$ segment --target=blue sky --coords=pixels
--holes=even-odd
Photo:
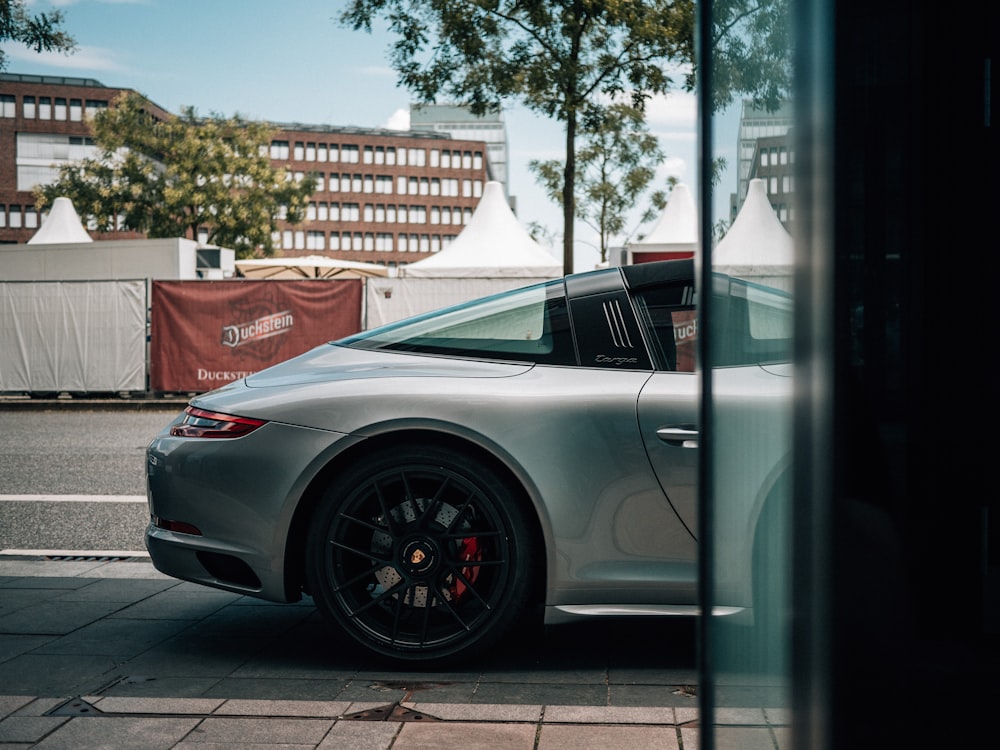
[[[336,21],[346,0],[56,0],[29,0],[33,10],[63,9],[66,29],[77,39],[78,51],[72,55],[38,55],[22,47],[5,43],[9,72],[94,78],[106,85],[135,89],[172,113],[191,105],[202,115],[215,113],[274,121],[369,127],[406,127],[411,96],[398,86],[386,52],[393,38],[386,32],[369,34],[350,30]],[[518,200],[518,217],[525,225],[534,220],[560,234],[562,213],[539,189],[526,165],[532,159],[562,158],[564,132],[560,122],[547,120],[513,103],[504,107],[510,152],[509,189]],[[658,136],[667,158],[660,171],[660,183],[673,174],[696,190],[696,112],[694,95],[678,92],[652,102],[648,112],[649,128]],[[593,231],[578,224],[575,270],[586,270],[597,262]]]

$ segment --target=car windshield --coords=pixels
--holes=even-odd
[[[561,279],[491,296],[380,327],[334,342],[340,345],[363,349],[384,350],[557,364],[576,364],[576,359],[566,309],[564,285]]]

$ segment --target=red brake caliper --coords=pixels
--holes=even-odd
[[[476,537],[467,537],[462,540],[459,551],[459,559],[464,562],[481,561],[483,554]],[[465,582],[460,578],[455,578],[450,587],[453,600],[458,600],[463,596],[467,589]],[[480,566],[467,566],[462,568],[462,576],[471,583],[475,583],[480,570]]]

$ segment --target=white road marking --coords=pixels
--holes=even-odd
[[[146,503],[148,498],[144,495],[0,495],[0,502],[80,502],[103,503]]]

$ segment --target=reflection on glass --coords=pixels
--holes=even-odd
[[[711,130],[712,198],[709,221],[713,234],[709,255],[715,288],[706,318],[705,377],[710,400],[705,409],[712,441],[705,457],[710,478],[709,517],[713,522],[705,590],[715,613],[704,630],[711,674],[706,681],[714,721],[704,722],[705,746],[750,747],[765,739],[786,745],[790,719],[790,650],[791,367],[793,242],[790,230],[794,217],[794,167],[789,0],[710,0],[711,45],[707,79],[713,111],[705,114]],[[730,707],[759,710],[757,726],[731,726],[720,719]]]

